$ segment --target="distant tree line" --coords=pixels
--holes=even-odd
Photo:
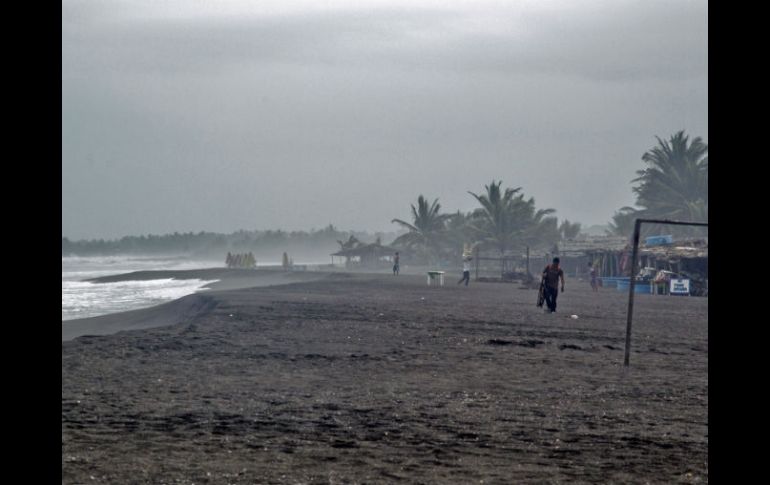
[[[155,235],[126,236],[119,239],[110,240],[100,239],[72,241],[66,237],[62,237],[62,256],[74,255],[81,256],[128,254],[185,254],[204,257],[224,258],[228,251],[240,253],[252,252],[277,251],[279,256],[285,250],[304,248],[314,248],[321,254],[333,252],[338,246],[337,241],[354,236],[362,240],[373,240],[377,237],[383,237],[381,233],[370,234],[366,232],[339,230],[331,224],[321,230],[306,231],[260,230],[241,230],[228,234],[201,231],[197,233],[192,232]]]

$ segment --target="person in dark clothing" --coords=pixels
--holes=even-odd
[[[394,275],[398,275],[400,270],[399,259],[399,254],[400,253],[396,252],[393,259],[394,263],[393,268],[393,273]]]
[[[554,257],[552,264],[546,266],[542,274],[544,281],[545,281],[544,292],[545,301],[548,308],[544,311],[552,313],[556,312],[559,278],[561,281],[561,292],[564,292],[564,285],[565,283],[563,270],[559,266],[560,261],[558,257]]]

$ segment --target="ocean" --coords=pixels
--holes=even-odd
[[[108,256],[90,257],[68,256],[62,258],[62,321],[97,316],[149,307],[168,302],[199,291],[208,291],[204,286],[217,280],[189,280],[160,279],[141,281],[127,281],[111,283],[90,283],[82,280],[98,277],[121,274],[137,271],[158,270],[183,270],[225,267],[224,261],[204,260],[194,260],[184,256],[175,257],[139,256]],[[258,261],[258,267],[280,267],[280,261]],[[323,263],[309,261],[296,263],[313,266]]]
[[[214,281],[164,279],[141,281],[130,281],[110,283],[93,283],[82,281],[86,279],[145,270],[180,270],[219,267],[223,267],[225,263],[217,261],[195,261],[188,258],[120,256],[86,257],[69,256],[62,258],[62,321],[67,320],[90,317],[154,306],[200,291],[207,291],[201,287]]]

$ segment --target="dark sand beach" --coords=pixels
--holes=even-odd
[[[62,483],[242,484],[259,483],[708,483],[708,299],[636,295],[631,368],[622,368],[627,295],[608,288],[593,294],[587,283],[568,278],[566,292],[559,296],[559,314],[547,315],[535,307],[536,291],[509,284],[472,282],[468,288],[453,284],[461,275],[448,275],[445,287],[428,287],[422,275],[314,274],[311,280],[276,286],[208,290],[159,307],[62,324],[79,325],[81,334],[104,328],[104,335],[80,336],[62,341]]]

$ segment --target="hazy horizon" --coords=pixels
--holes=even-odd
[[[155,233],[125,234],[110,238],[99,237],[85,238],[74,238],[70,237],[65,234],[62,237],[74,242],[85,240],[97,240],[101,239],[110,240],[118,240],[124,237],[159,236],[170,235],[176,232],[180,234],[199,234],[200,232],[230,235],[242,231],[250,232],[282,231],[288,233],[295,231],[309,233],[322,230],[325,228],[317,228],[290,230],[285,230],[281,228],[270,228],[258,229],[241,228],[233,231],[218,233],[214,231],[196,230]],[[349,233],[359,235],[367,235],[373,238],[380,234],[386,237],[386,243],[388,238],[394,238],[406,232],[406,229],[402,229],[386,231],[370,231],[340,228],[334,225],[334,229],[340,232]],[[589,235],[604,234],[604,229],[609,230],[609,225],[605,224],[598,224],[588,225],[582,224],[580,233]]]
[[[555,208],[557,217],[590,226],[606,224],[620,207],[634,204],[631,182],[646,150],[680,130],[708,142],[708,4],[704,1],[460,1],[447,5],[439,1],[285,2],[128,1],[64,0],[62,4],[62,236],[71,239],[113,239],[131,235],[278,229],[289,231],[320,229],[330,224],[344,231],[397,232],[392,218],[408,219],[419,194],[440,201],[443,212],[468,212],[478,206],[467,191],[479,192],[495,178],[535,199],[538,208]]]

